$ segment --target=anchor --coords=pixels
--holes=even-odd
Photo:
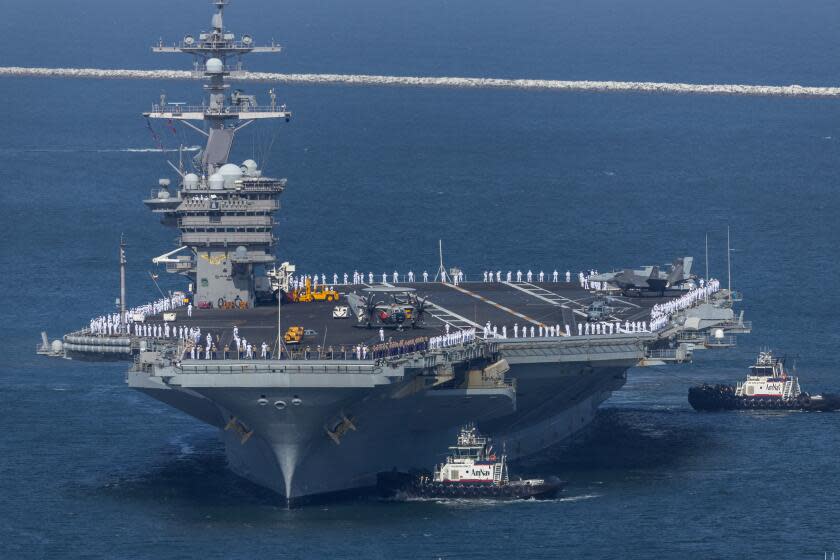
[[[243,445],[250,439],[253,434],[253,430],[248,430],[246,426],[234,416],[231,416],[230,419],[224,429],[227,431],[232,429],[236,431],[240,436],[240,443]]]
[[[351,417],[347,417],[342,411],[341,416],[341,421],[331,431],[325,424],[324,428],[326,433],[336,445],[340,445],[340,441],[343,435],[349,430],[357,431],[357,429],[353,422]]]

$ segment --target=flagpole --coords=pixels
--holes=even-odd
[[[727,267],[728,285],[728,289],[730,301],[732,300],[731,275],[731,259],[730,236],[730,228],[731,227],[727,226]]]

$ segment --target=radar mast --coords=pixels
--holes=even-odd
[[[197,130],[208,137],[207,144],[202,154],[202,170],[208,177],[227,160],[235,132],[259,119],[290,119],[291,115],[285,105],[277,106],[273,92],[270,105],[259,105],[254,95],[246,95],[237,89],[227,96],[230,86],[225,81],[226,77],[242,71],[241,56],[252,53],[279,53],[283,49],[275,43],[265,46],[256,46],[251,35],[244,34],[239,37],[223,26],[223,15],[227,0],[214,0],[216,10],[211,19],[211,31],[199,33],[198,39],[188,33],[179,43],[167,46],[161,41],[151,49],[156,53],[185,53],[194,56],[194,73],[204,76],[207,82],[204,87],[208,94],[208,100],[200,105],[188,105],[177,103],[167,103],[164,95],[158,104],[154,104],[151,111],[143,114],[148,118],[184,121],[206,121],[210,133]],[[232,68],[229,61],[236,57],[236,65]]]

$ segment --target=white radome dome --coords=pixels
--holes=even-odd
[[[183,184],[186,189],[194,189],[198,187],[200,181],[198,175],[194,173],[189,173],[184,176]]]
[[[210,176],[208,180],[209,188],[215,190],[220,190],[224,188],[225,184],[225,177],[219,173],[215,173]]]
[[[231,163],[227,163],[222,166],[217,172],[226,178],[238,178],[242,176],[242,171],[239,166]]]
[[[224,183],[226,187],[231,188],[236,180],[242,177],[243,173],[239,166],[235,164],[229,163],[222,166],[217,172],[224,178]]]
[[[224,64],[220,59],[216,58],[211,58],[206,61],[205,67],[207,73],[212,74],[220,74],[224,72]]]

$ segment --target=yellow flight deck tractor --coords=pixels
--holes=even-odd
[[[291,344],[295,345],[301,342],[303,337],[304,331],[303,327],[299,326],[293,326],[288,328],[284,336],[284,340],[286,344]]]
[[[322,284],[322,285],[313,290],[311,280],[307,279],[305,282],[305,288],[294,290],[291,295],[292,302],[302,302],[306,303],[316,301],[328,301],[326,302],[338,301],[339,295],[337,291]]]

